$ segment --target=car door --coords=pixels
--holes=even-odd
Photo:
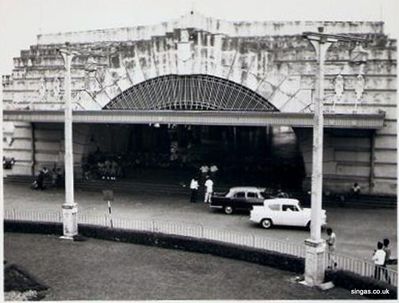
[[[246,193],[243,191],[238,191],[240,192],[236,192],[232,198],[232,205],[230,205],[234,208],[245,208],[246,202]]]
[[[302,213],[296,205],[290,204],[282,204],[281,213],[281,225],[296,226],[302,226],[302,220],[303,222]]]
[[[246,203],[246,209],[251,210],[254,205],[263,205],[264,198],[260,199],[258,193],[259,192],[253,191],[249,191],[247,192]]]
[[[271,219],[274,225],[281,225],[282,219],[281,204],[279,203],[271,203],[267,205],[267,208],[265,214],[265,219],[266,217]]]

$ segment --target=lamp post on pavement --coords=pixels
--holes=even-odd
[[[305,240],[306,247],[305,270],[305,283],[312,286],[323,284],[325,267],[325,241],[321,238],[322,200],[323,160],[323,132],[324,118],[323,113],[324,91],[324,66],[325,56],[328,49],[332,44],[338,41],[366,41],[365,39],[339,35],[323,34],[324,28],[319,26],[317,33],[309,32],[303,33],[303,37],[309,40],[315,49],[318,60],[318,74],[317,97],[314,102],[313,144],[312,163],[311,201],[311,230],[310,239]]]
[[[74,172],[73,149],[72,126],[72,113],[71,80],[71,65],[73,57],[78,54],[76,51],[71,50],[69,43],[65,43],[65,48],[58,49],[64,60],[64,65],[66,70],[65,75],[65,92],[64,96],[65,104],[65,112],[64,141],[65,157],[64,161],[65,179],[65,202],[62,206],[63,220],[63,234],[62,238],[67,239],[71,239],[78,234],[77,217],[77,210],[78,212],[77,204],[74,200]]]

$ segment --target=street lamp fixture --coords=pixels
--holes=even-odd
[[[63,234],[62,238],[67,239],[73,239],[78,233],[77,214],[78,210],[78,206],[74,199],[74,172],[73,149],[73,127],[72,106],[71,83],[71,66],[73,58],[78,55],[94,55],[91,53],[84,53],[71,48],[70,43],[66,42],[64,47],[58,49],[59,52],[63,57],[65,69],[65,92],[64,96],[65,110],[65,132],[64,139],[65,159],[64,163],[65,177],[65,202],[62,206],[63,220]],[[92,72],[96,70],[96,66],[98,65],[92,57],[89,57],[87,64],[86,70]]]
[[[339,41],[350,42],[354,41],[361,42],[367,41],[366,39],[342,35],[338,35],[324,34],[324,27],[319,27],[317,32],[304,32],[303,37],[310,41],[316,52],[318,63],[318,77],[317,96],[314,102],[313,142],[311,194],[311,226],[310,239],[305,240],[306,247],[305,270],[305,283],[311,286],[319,285],[323,283],[325,266],[324,262],[325,246],[325,242],[321,237],[322,200],[323,156],[323,131],[324,119],[323,112],[324,90],[324,66],[325,56],[328,49],[332,44]]]
[[[65,178],[65,202],[62,206],[63,222],[63,234],[62,238],[67,239],[71,239],[78,234],[77,217],[77,210],[78,212],[77,204],[74,200],[74,167],[73,154],[72,121],[72,106],[71,83],[71,65],[73,57],[79,54],[79,53],[71,49],[69,43],[66,43],[64,48],[58,49],[64,60],[64,65],[66,70],[65,75],[65,92],[64,96],[65,108],[64,144],[65,154],[64,164]]]

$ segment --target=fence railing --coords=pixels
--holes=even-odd
[[[277,252],[295,256],[305,258],[306,250],[305,245],[296,244],[249,233],[245,233],[234,231],[227,231],[197,224],[182,222],[174,222],[159,220],[139,220],[128,218],[112,218],[112,228],[159,233],[210,240]],[[330,255],[326,253],[325,265],[335,269],[340,269],[350,271],[365,277],[373,277],[391,284],[397,286],[398,275],[397,271],[391,268],[385,268],[381,269],[381,273],[375,273],[375,266],[371,261],[353,257],[337,254]],[[57,212],[8,209],[4,213],[4,219],[37,222],[55,222],[62,223],[62,215],[61,211]],[[78,223],[97,226],[110,227],[111,224],[109,215],[97,216],[85,213],[78,213]]]
[[[371,261],[367,259],[362,259],[340,254],[332,253],[334,254],[325,253],[326,260],[325,261],[326,266],[335,269],[340,269],[349,271],[360,275],[366,277],[370,277],[379,280],[384,281],[397,287],[398,279],[398,272],[389,266],[376,268],[375,264]]]

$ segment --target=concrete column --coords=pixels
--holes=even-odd
[[[33,123],[31,123],[31,160],[31,175],[33,179],[35,176],[36,156],[36,152],[35,135],[35,124]]]
[[[317,97],[314,102],[313,146],[312,165],[311,207],[311,232],[310,239],[305,240],[306,249],[305,270],[305,281],[307,285],[312,286],[320,285],[324,282],[325,260],[325,242],[321,237],[321,214],[322,204],[323,156],[323,137],[324,117],[323,113],[324,91],[324,62],[326,51],[333,41],[328,41],[322,34],[324,28],[319,28],[319,35],[311,37],[307,36],[314,48],[318,58]]]
[[[321,240],[316,241],[312,239],[308,239],[304,241],[306,246],[305,267],[305,280],[306,284],[310,286],[314,286],[322,284],[324,280],[324,272],[326,267],[325,260],[325,252],[326,248],[325,241],[320,239]]]
[[[372,193],[373,193],[374,189],[374,183],[375,175],[374,177],[375,171],[375,135],[376,137],[375,131],[372,131],[371,135],[370,136],[370,166],[369,185],[369,192]]]
[[[0,159],[3,159],[3,108],[3,85],[0,85]],[[3,165],[0,165],[0,201],[2,201],[2,203],[0,203],[0,213],[4,215],[4,202],[3,204],[4,198],[4,188],[3,190],[4,177],[3,173],[4,173],[3,169]],[[3,252],[1,249],[0,257],[3,257]]]
[[[74,174],[73,149],[72,126],[72,111],[71,88],[71,65],[72,59],[75,53],[71,51],[68,46],[60,51],[63,57],[66,70],[65,77],[65,93],[64,97],[65,101],[65,174],[65,202],[62,206],[63,218],[63,238],[68,239],[73,239],[74,236],[78,234],[77,217],[77,205],[74,201]]]

